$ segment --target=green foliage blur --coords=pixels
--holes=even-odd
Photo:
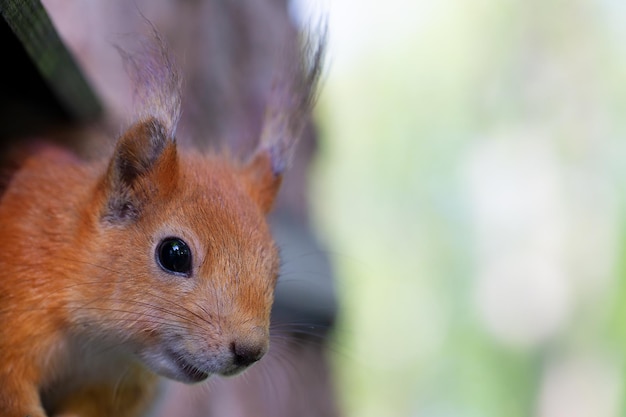
[[[335,264],[342,311],[339,326],[331,346],[343,406],[348,417],[605,417],[626,415],[625,389],[626,315],[625,234],[626,124],[626,3],[620,0],[410,0],[368,1],[332,0],[329,10],[330,45],[329,66],[317,115],[321,126],[322,144],[313,177],[315,219]]]

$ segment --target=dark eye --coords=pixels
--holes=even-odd
[[[170,237],[163,240],[157,248],[156,253],[157,262],[163,270],[169,273],[180,275],[189,276],[191,272],[192,261],[192,257],[190,248],[182,239],[174,237]]]

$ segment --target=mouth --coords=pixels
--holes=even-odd
[[[173,359],[179,370],[184,377],[185,381],[181,382],[194,383],[198,383],[204,381],[211,375],[207,372],[203,371],[192,365],[188,362],[179,354],[173,353],[175,352],[168,351],[169,356]]]

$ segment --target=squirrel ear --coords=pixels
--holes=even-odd
[[[303,134],[310,121],[311,113],[317,97],[317,87],[321,74],[325,48],[326,29],[324,25],[318,37],[312,33],[306,34],[300,47],[296,48],[296,55],[287,54],[282,70],[278,72],[267,102],[261,130],[258,149],[245,169],[251,181],[250,193],[266,213],[271,209],[281,183],[283,174],[290,164],[296,143]]]
[[[158,166],[167,165],[165,169],[172,173],[178,172],[174,169],[177,162],[176,149],[174,140],[169,138],[165,128],[157,119],[152,118],[137,123],[125,132],[118,141],[108,167],[104,182],[107,201],[104,217],[110,220],[123,220],[135,218],[139,213],[142,204],[158,186],[165,185],[157,178],[151,179],[151,174],[156,173]]]
[[[275,171],[271,153],[266,149],[258,151],[247,164],[244,168],[244,173],[246,177],[248,188],[248,192],[257,203],[263,212],[267,213],[271,210],[282,181],[282,171]]]

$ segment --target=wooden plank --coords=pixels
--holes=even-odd
[[[20,41],[32,62],[63,108],[70,116],[79,121],[85,121],[97,117],[101,112],[101,104],[81,72],[75,61],[59,37],[53,24],[39,0],[0,0],[0,14],[14,34]],[[5,65],[11,65],[10,57],[6,57]]]

